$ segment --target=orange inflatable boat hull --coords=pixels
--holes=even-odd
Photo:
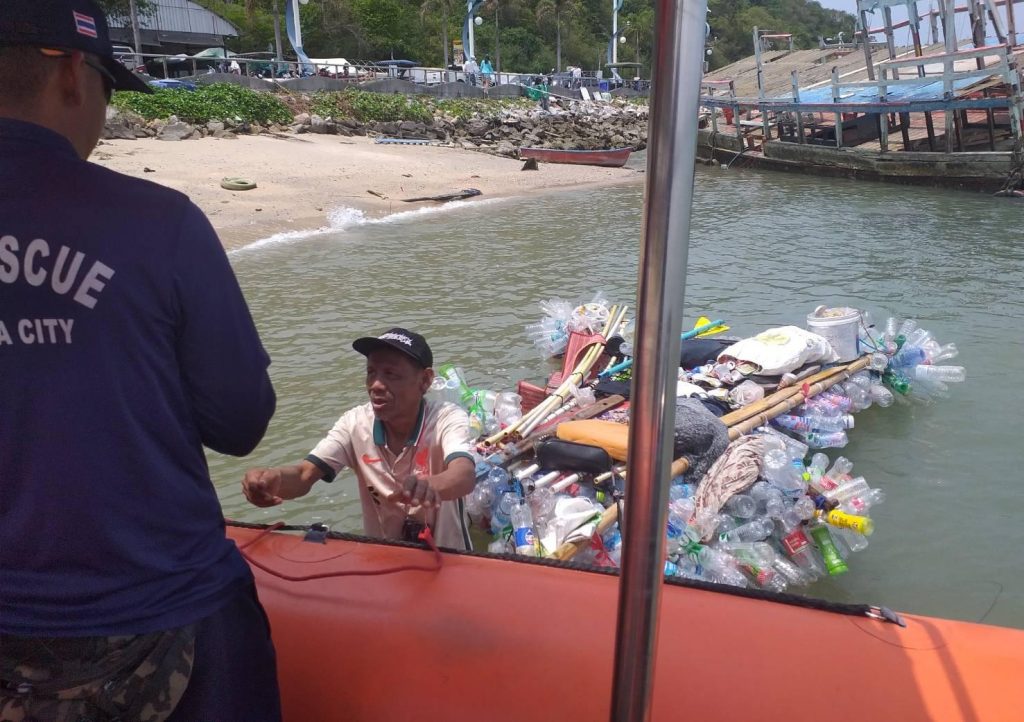
[[[347,539],[306,542],[298,534],[229,527],[229,531],[254,566],[260,597],[269,614],[277,653],[286,721],[510,720],[529,722],[605,720],[609,717],[619,577],[549,564],[443,552],[441,569],[358,576],[406,566],[432,567],[435,555],[424,549]],[[905,625],[669,583],[663,587],[652,706],[654,720],[828,722],[976,720],[982,722],[1023,720],[1021,686],[1024,675],[1024,631],[903,614]],[[281,577],[318,577],[307,581],[289,581]]]

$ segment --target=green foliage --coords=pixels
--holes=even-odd
[[[150,95],[131,92],[119,92],[114,94],[112,104],[116,107],[132,111],[146,119],[162,119],[174,115],[185,122],[194,123],[203,123],[215,120],[236,119],[264,124],[290,122],[293,117],[287,106],[271,93],[251,90],[232,84],[213,84],[199,87],[195,92],[179,89],[161,89]]]
[[[423,98],[394,94],[368,92],[355,89],[348,89],[342,92],[322,92],[314,94],[310,111],[323,117],[350,118],[363,122],[375,121],[386,122],[406,121],[430,122],[432,118],[431,108],[425,103]]]
[[[445,55],[444,39],[458,41],[466,4],[452,0],[317,0],[300,6],[305,48],[312,57],[345,57],[351,60],[409,59],[427,66],[440,67]],[[527,73],[546,72],[555,66],[559,43],[562,66],[577,65],[590,70],[604,62],[611,26],[611,4],[605,0],[486,0],[477,12],[483,23],[475,29],[477,58],[488,54],[496,61],[500,49],[500,70]],[[842,30],[850,40],[855,20],[849,13],[826,9],[813,0],[709,0],[712,55],[707,59],[713,69],[753,54],[751,28],[792,33],[797,48],[815,47],[819,36],[833,37]],[[285,0],[252,0],[252,16],[246,14],[244,3],[215,0],[197,0],[241,28],[241,37],[228,43],[237,52],[264,51],[273,40],[272,2],[278,2],[283,22]],[[655,28],[653,0],[625,0],[618,22],[625,42],[618,46],[619,60],[644,62],[640,75],[648,79]],[[111,3],[122,3],[126,0],[106,0]]]
[[[753,54],[752,30],[756,25],[759,29],[780,33],[792,33],[796,49],[816,47],[819,36],[832,37],[843,30],[847,39],[852,39],[855,20],[852,14],[824,8],[816,2],[805,0],[709,0],[711,35],[709,42],[714,53],[708,58],[711,69],[721,67],[742,58]]]
[[[320,92],[313,95],[310,111],[325,118],[332,117],[336,119],[349,118],[363,122],[377,121],[386,122],[411,121],[429,123],[436,114],[444,114],[457,119],[467,119],[475,115],[484,117],[497,116],[505,109],[534,107],[536,103],[523,98],[481,99],[454,98],[450,99],[435,99],[424,96],[410,97],[397,94],[388,94],[349,89],[342,92]]]
[[[467,119],[475,115],[479,115],[484,117],[498,115],[504,110],[515,108],[535,108],[537,103],[526,98],[487,99],[453,98],[436,100],[432,104],[435,110],[458,119]]]

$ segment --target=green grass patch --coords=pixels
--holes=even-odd
[[[384,122],[413,121],[427,123],[431,122],[433,113],[425,99],[421,97],[369,92],[356,89],[347,89],[341,92],[319,92],[314,94],[310,111],[325,118],[332,117],[336,119],[351,118],[361,122],[379,121]]]
[[[536,107],[536,102],[524,97],[516,98],[476,99],[461,98],[439,99],[433,102],[436,110],[459,119],[468,119],[475,115],[486,117],[496,116],[505,110],[520,108],[523,109]]]
[[[205,123],[210,121],[237,120],[263,124],[278,123],[289,123],[294,119],[289,109],[272,93],[253,90],[229,83],[202,85],[195,91],[176,89],[158,89],[152,94],[129,92],[114,93],[112,103],[115,107],[132,111],[148,120],[168,118],[173,115],[188,123]]]

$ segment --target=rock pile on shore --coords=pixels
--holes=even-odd
[[[163,140],[181,140],[204,137],[232,138],[238,134],[283,133],[315,133],[348,136],[382,136],[407,139],[419,139],[511,157],[516,157],[519,147],[539,147],[563,149],[593,149],[629,146],[638,151],[646,147],[648,107],[629,103],[587,104],[574,102],[567,108],[552,107],[549,112],[538,108],[507,108],[494,115],[473,114],[469,117],[455,117],[439,112],[431,122],[361,122],[350,118],[336,119],[300,112],[290,126],[272,125],[266,128],[257,124],[226,120],[193,125],[176,119],[146,121],[130,113],[114,112],[108,119],[103,138],[130,139],[152,137]]]

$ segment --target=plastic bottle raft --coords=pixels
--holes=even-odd
[[[948,384],[965,380],[962,366],[942,365],[958,356],[955,344],[943,344],[910,319],[889,318],[879,330],[868,313],[856,309],[820,307],[806,318],[811,331],[792,326],[769,329],[751,338],[727,340],[718,337],[728,326],[701,318],[694,330],[685,334],[679,376],[675,451],[665,533],[668,553],[664,574],[725,584],[782,591],[848,572],[852,554],[867,548],[874,526],[870,510],[885,501],[885,492],[855,473],[853,462],[833,450],[845,447],[857,413],[869,407],[934,400],[948,395]],[[632,340],[624,308],[598,297],[579,306],[557,298],[542,302],[543,319],[526,330],[545,356],[565,355],[564,365],[544,390],[522,382],[516,393],[471,389],[462,371],[451,364],[440,365],[432,392],[467,409],[477,434],[477,485],[465,504],[472,524],[490,538],[490,552],[554,558],[601,566],[618,566],[621,543],[619,519],[627,477],[628,393]]]

